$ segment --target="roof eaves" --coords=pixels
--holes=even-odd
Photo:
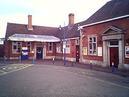
[[[117,17],[110,19],[105,20],[93,23],[91,23],[84,25],[80,26],[81,28],[91,26],[98,24],[109,22],[111,21],[120,19],[129,17],[129,15],[125,15],[123,16]]]

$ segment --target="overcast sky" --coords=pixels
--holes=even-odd
[[[32,16],[33,21],[33,25],[51,26],[57,27],[60,25],[64,26],[64,21],[67,26],[68,20],[68,14],[70,13],[74,13],[75,15],[75,21],[76,23],[85,20],[101,7],[107,2],[111,0],[0,0],[0,37],[4,37],[5,35],[6,28],[7,22],[25,24],[27,24],[27,18],[28,14],[31,14]]]

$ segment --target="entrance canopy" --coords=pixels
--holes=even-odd
[[[54,36],[43,35],[39,35],[27,34],[15,34],[11,36],[7,39],[13,41],[25,41],[32,42],[30,41],[43,42],[59,42],[60,40],[60,39]]]

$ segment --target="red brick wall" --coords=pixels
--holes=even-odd
[[[11,42],[9,41],[5,41],[4,45],[5,47],[4,52],[5,50],[5,56],[8,58],[10,58],[11,54],[12,47],[11,46]]]
[[[76,42],[75,44],[76,40],[75,39],[71,39],[70,42],[71,43],[70,48],[70,52],[69,56],[73,58],[76,58]]]
[[[66,57],[72,58],[76,58],[76,42],[75,44],[76,39],[70,39],[70,53],[66,53]],[[56,56],[60,57],[64,56],[63,55],[62,51],[61,53],[57,53],[56,51]],[[63,48],[63,47],[62,46],[62,48]]]
[[[58,57],[63,57],[62,47],[63,48],[62,42],[60,42],[58,43],[56,43],[56,47],[60,44],[61,48],[61,52],[60,53],[56,51],[56,52],[55,56]]]
[[[7,58],[14,57],[19,57],[20,55],[20,53],[13,54],[12,51],[12,42],[10,41],[5,41],[5,48],[7,49],[4,49],[5,55]],[[53,48],[52,52],[49,52],[48,49],[48,45],[46,42],[45,46],[46,44],[46,56],[55,56],[56,54],[56,45],[57,44],[53,43]],[[32,42],[31,45],[31,50],[34,50],[34,42]],[[29,57],[33,57],[33,54],[30,50]],[[22,43],[23,48],[25,46],[27,46],[25,44],[27,43],[23,42]]]
[[[88,35],[93,35],[91,34],[97,35],[97,46],[102,46],[100,47],[104,46],[102,44],[102,34],[105,30],[111,26],[115,26],[121,29],[125,30],[125,42],[128,38],[129,40],[129,18],[123,18],[125,19],[121,19],[105,23],[95,25],[91,26],[85,27],[83,33],[85,35],[82,42],[83,46],[86,46],[88,49]],[[102,62],[103,58],[102,57],[87,55],[83,57],[86,59],[90,59],[93,60],[91,59],[97,60],[101,60]],[[129,63],[129,59],[125,59],[125,63]]]
[[[46,43],[46,56],[55,56],[55,54],[56,46],[54,42],[53,44],[51,53],[48,49],[48,43]]]
[[[5,56],[9,59],[11,57],[18,57],[22,54],[20,53],[15,53],[17,54],[12,53],[12,42],[10,41],[5,41],[5,50],[4,48]],[[34,48],[34,43],[32,41],[31,46],[31,50],[35,49]],[[33,54],[30,50],[29,57],[33,57]],[[22,42],[22,46],[24,47],[25,46],[25,42]]]

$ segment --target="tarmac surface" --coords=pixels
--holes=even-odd
[[[111,73],[110,70],[105,72],[102,71],[105,69],[101,70],[96,70],[94,66],[91,70],[91,68],[87,66],[86,67],[82,65],[79,67],[77,64],[68,62],[64,67],[63,62],[64,61],[57,61],[54,62],[46,60],[48,61],[38,61],[33,64],[30,62],[23,62],[19,63],[13,62],[7,65],[3,64],[0,67],[0,97],[129,97],[129,78],[126,73],[126,76],[122,76],[118,74]]]

